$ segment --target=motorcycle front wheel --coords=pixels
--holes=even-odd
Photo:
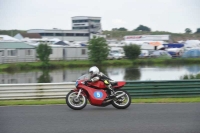
[[[131,103],[131,97],[127,91],[123,90],[116,90],[115,92],[116,96],[121,95],[119,94],[125,93],[125,95],[113,100],[112,103],[113,106],[118,109],[125,109],[129,107]]]
[[[84,108],[87,104],[87,100],[85,96],[82,94],[79,95],[79,97],[77,97],[78,93],[79,92],[71,91],[66,95],[66,104],[72,109],[76,110],[80,110]]]

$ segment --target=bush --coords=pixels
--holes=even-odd
[[[108,48],[108,44],[107,44],[105,39],[101,37],[95,37],[89,41],[89,45],[88,47],[89,53],[88,51],[89,56],[89,60],[97,64],[101,64],[102,62],[103,61],[107,59],[108,54],[109,50]]]
[[[135,59],[140,55],[141,51],[139,46],[137,45],[131,45],[127,46],[124,46],[124,48],[125,54],[128,59]]]
[[[52,52],[52,51],[51,47],[46,44],[41,44],[36,48],[37,54],[37,58],[41,59],[39,60],[42,61],[42,66],[45,67],[49,66],[49,56]]]

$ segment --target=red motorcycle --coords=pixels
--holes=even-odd
[[[66,96],[66,104],[72,109],[76,110],[80,110],[84,108],[87,104],[87,99],[89,100],[90,104],[96,106],[100,106],[104,107],[111,104],[116,108],[119,109],[125,109],[130,106],[131,102],[131,98],[127,91],[120,89],[121,88],[127,83],[123,81],[115,82],[111,82],[111,84],[115,92],[115,96],[116,95],[114,98],[110,98],[109,95],[110,95],[110,91],[107,90],[105,84],[101,81],[93,82],[85,84],[85,81],[90,78],[88,78],[88,75],[82,75],[76,82],[76,87],[75,89],[70,91]]]

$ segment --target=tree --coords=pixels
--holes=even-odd
[[[196,32],[196,33],[200,33],[200,28],[198,28]]]
[[[43,67],[45,67],[49,66],[49,56],[52,52],[52,51],[51,47],[46,44],[41,44],[36,48],[37,54],[37,58],[41,59],[39,60],[43,62],[42,63]]]
[[[118,28],[112,28],[112,31],[128,31],[126,28],[122,27]]]
[[[112,28],[112,31],[117,31],[119,29],[115,28]]]
[[[150,31],[152,30],[148,27],[143,25],[139,25],[134,31]]]
[[[97,65],[102,63],[103,60],[106,60],[109,52],[108,45],[106,42],[105,38],[101,37],[97,37],[95,36],[94,38],[89,41],[88,50],[89,50],[88,55],[89,53],[89,60],[95,63],[97,63]]]
[[[193,31],[189,28],[186,28],[185,31],[185,33],[189,33],[188,34],[192,32]]]
[[[130,59],[135,59],[140,55],[141,51],[139,46],[137,45],[132,45],[132,44],[128,46],[124,46],[124,49],[126,57]]]
[[[122,27],[117,30],[119,31],[127,31],[127,29],[123,27]]]

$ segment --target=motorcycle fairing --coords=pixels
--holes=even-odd
[[[102,89],[96,89],[89,87],[86,87],[82,88],[82,89],[88,92],[88,99],[92,105],[98,105],[98,106],[102,105],[103,102],[107,96],[107,93]]]

